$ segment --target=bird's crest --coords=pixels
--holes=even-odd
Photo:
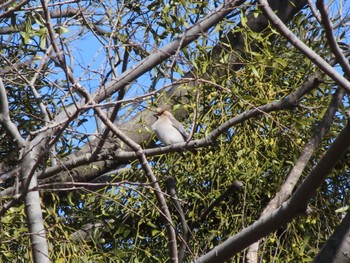
[[[157,108],[153,111],[155,111],[155,115],[158,116],[162,115],[164,112],[169,112],[169,106],[162,106],[164,107]]]

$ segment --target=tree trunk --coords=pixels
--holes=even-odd
[[[36,145],[36,147],[32,149],[32,144],[28,143],[30,146],[26,148],[30,149],[24,153],[24,158],[22,163],[21,168],[22,185],[28,184],[29,191],[25,194],[25,209],[27,217],[27,221],[29,230],[33,260],[36,263],[43,263],[50,262],[48,249],[48,245],[46,237],[46,232],[44,226],[44,222],[42,214],[41,206],[41,202],[38,190],[31,190],[37,188],[37,179],[35,173],[34,173],[38,159],[38,156],[40,145]],[[22,191],[26,191],[23,188]]]

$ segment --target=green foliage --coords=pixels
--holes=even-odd
[[[0,219],[0,261],[5,262],[29,262],[29,246],[28,248],[29,240],[28,232],[24,210],[24,205],[20,205],[22,206],[12,208],[7,212],[5,216]]]
[[[164,193],[168,177],[176,179],[177,195],[182,205],[187,222],[191,229],[185,262],[189,262],[256,221],[268,203],[278,190],[323,116],[331,98],[334,83],[327,80],[307,95],[292,109],[266,113],[237,124],[223,133],[211,147],[198,149],[198,156],[188,151],[151,157],[148,159]],[[246,29],[246,17],[241,13],[242,29],[233,29],[232,33],[242,33],[246,41],[243,56],[235,50],[226,50],[212,57],[210,51],[215,44],[217,36],[238,22],[236,18],[220,23],[209,33],[179,52],[175,58],[167,61],[148,74],[153,86],[148,87],[140,81],[134,85],[145,93],[158,86],[166,71],[176,76],[191,69],[198,85],[186,97],[187,101],[178,103],[173,110],[197,111],[198,115],[192,114],[184,124],[188,129],[196,119],[194,139],[201,139],[230,119],[256,107],[283,99],[298,88],[317,68],[275,32],[259,34]],[[168,262],[168,236],[152,186],[136,161],[128,165],[129,171],[110,177],[112,185],[96,188],[92,186],[63,192],[47,190],[43,193],[43,210],[52,262]],[[103,26],[109,25],[109,33],[97,35],[101,43],[114,42],[113,47],[106,54],[107,64],[119,66],[121,57],[128,59],[122,62],[131,67],[154,50],[154,46],[161,47],[178,36],[189,26],[206,14],[211,6],[205,1],[153,1],[143,4],[138,1],[130,1],[122,6],[107,1],[100,4],[93,0],[91,5],[106,13]],[[43,97],[36,99],[27,83],[34,75],[47,40],[47,29],[38,17],[27,14],[28,19],[23,30],[8,39],[10,46],[0,52],[14,64],[21,62],[28,56],[35,58],[34,64],[17,71],[7,70],[7,87],[12,121],[16,124],[24,137],[28,138],[31,132],[43,127],[42,113],[37,100],[43,101],[53,116],[65,109],[63,105],[74,104],[73,98],[63,96],[69,93],[66,76],[55,78],[59,71],[53,58],[45,65],[42,76],[34,84]],[[336,168],[311,202],[312,213],[283,227],[263,240],[259,253],[261,262],[311,262],[339,222],[341,214],[334,212],[346,205],[349,197],[348,162],[346,157]],[[29,262],[30,248],[23,205],[10,209],[0,220],[0,262]],[[89,132],[85,133],[85,124],[91,124],[91,111],[73,120],[56,145],[56,158],[60,161],[88,141]],[[322,56],[329,56],[329,49],[322,38],[319,26],[306,15],[296,15],[290,25],[296,34]],[[13,168],[20,157],[14,144],[0,126],[0,161]],[[328,147],[344,124],[341,109],[323,143],[310,162],[302,176],[306,176]],[[85,30],[98,30],[89,25],[96,20],[84,20],[84,25],[79,31],[67,20],[56,28],[67,46],[75,35],[86,36]],[[95,90],[92,79],[109,76],[111,69],[107,66],[100,72],[90,71],[81,77],[86,87]],[[172,200],[166,196],[179,242],[183,229],[180,216]],[[240,191],[233,191],[209,210],[212,204],[238,179],[244,186]],[[245,256],[244,252],[236,255],[231,262],[243,262]],[[14,183],[12,179],[0,185],[2,190]],[[52,165],[48,157],[39,168]],[[133,96],[139,92],[135,87],[127,96]],[[239,65],[230,64],[238,58]],[[90,225],[88,231],[78,232]],[[33,23],[40,27],[33,30]],[[109,53],[114,51],[115,60]],[[118,73],[126,69],[117,68]]]

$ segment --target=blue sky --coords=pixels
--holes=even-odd
[[[93,92],[96,90],[101,82],[101,77],[106,75],[106,71],[103,70],[108,66],[106,59],[106,50],[96,38],[95,36],[90,33],[82,37],[76,39],[71,46],[72,52],[74,55],[74,75],[88,91]],[[134,83],[132,87],[126,95],[126,98],[131,98],[135,96],[140,95],[151,85],[151,78],[152,74],[144,74]],[[331,12],[334,15],[340,15],[344,18],[350,11],[350,3],[348,0],[343,6],[340,1],[332,1]],[[83,133],[94,133],[96,127],[94,118],[91,118],[90,121],[84,123],[78,130]],[[168,78],[164,78],[159,82],[157,83],[156,88],[160,88],[172,82]],[[62,36],[64,37],[71,37],[76,35],[75,28],[71,26],[71,31]],[[171,40],[169,37],[164,39],[163,44],[164,46]],[[342,41],[344,42],[348,42],[349,35],[345,35]],[[141,30],[138,37],[142,42],[143,36]],[[109,43],[102,41],[103,45],[107,46]],[[118,72],[116,73],[120,74],[120,67],[117,67]],[[87,115],[93,116],[91,110]],[[149,43],[149,47],[152,48],[153,43]],[[123,20],[128,19],[128,17],[124,17]],[[348,26],[349,22],[346,22],[346,26]],[[180,77],[180,75],[176,75],[175,77]],[[133,66],[132,62],[129,67]],[[62,73],[56,76],[59,77]]]

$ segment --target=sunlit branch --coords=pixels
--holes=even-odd
[[[229,238],[221,244],[217,246],[208,253],[202,256],[195,261],[197,263],[222,262],[228,259],[254,242],[260,239],[270,233],[276,230],[281,226],[286,224],[301,214],[305,214],[308,203],[312,197],[336,164],[342,157],[350,145],[350,125],[349,122],[340,133],[329,149],[299,187],[289,200],[283,204],[278,210],[275,210],[269,214],[258,220],[248,227],[244,229],[239,233]]]
[[[325,29],[325,32],[328,42],[335,57],[341,66],[347,78],[350,79],[350,65],[348,60],[343,53],[338,44],[335,38],[335,37],[332,25],[330,20],[323,0],[317,0],[316,3],[317,6],[320,11],[322,23]]]
[[[173,178],[169,178],[166,180],[167,192],[170,196],[179,215],[182,227],[182,237],[179,249],[178,256],[179,262],[183,262],[184,261],[184,257],[186,250],[190,251],[193,256],[193,254],[188,244],[190,229],[187,223],[187,221],[178,197],[177,198],[176,189],[176,180]]]
[[[309,47],[305,44],[297,37],[293,34],[291,30],[287,28],[287,27],[279,18],[274,12],[271,8],[266,0],[258,0],[261,9],[262,9],[266,16],[280,33],[288,39],[290,43],[294,46],[304,54],[326,74],[350,93],[350,82],[335,70],[332,66]]]
[[[17,127],[11,120],[9,112],[8,103],[7,93],[3,82],[1,76],[0,79],[0,122],[6,130],[8,134],[12,137],[16,144],[19,150],[20,149],[21,149],[24,144],[24,139],[21,135]]]
[[[345,93],[344,89],[339,88],[334,95],[330,104],[327,110],[319,124],[310,140],[306,143],[301,152],[299,156],[279,190],[274,197],[273,197],[265,208],[260,217],[261,218],[267,215],[276,209],[284,202],[290,197],[302,174],[311,157],[319,146],[323,138],[330,127],[333,119],[342,102]],[[247,258],[249,262],[256,262],[258,254],[259,241],[251,245],[248,250],[247,254]]]
[[[164,61],[176,53],[179,48],[183,48],[196,39],[230,13],[236,7],[244,2],[243,0],[226,1],[226,3],[210,14],[202,19],[196,24],[189,28],[181,35],[173,41],[168,44],[163,48],[157,50],[141,61],[136,66],[120,75],[120,77],[98,90],[93,97],[97,103],[103,100],[130,83],[143,74]]]
[[[320,24],[321,22],[321,17],[319,13],[317,11],[314,5],[312,0],[308,0],[308,4],[314,16],[317,20]]]
[[[31,0],[23,0],[23,1],[19,3],[15,6],[10,8],[6,11],[5,12],[0,14],[0,18],[5,17],[16,11],[20,10],[22,6],[23,6]],[[0,11],[1,9],[2,8],[6,8],[7,4],[6,2],[5,4],[1,5]],[[11,2],[15,2],[16,1],[11,1],[10,4],[11,6]]]

